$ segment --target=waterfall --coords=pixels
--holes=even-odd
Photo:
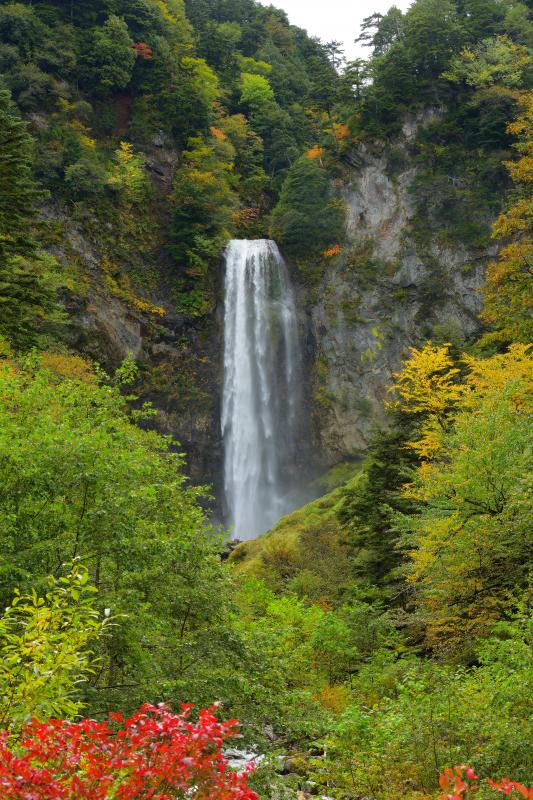
[[[250,539],[267,530],[296,505],[294,498],[297,444],[302,422],[301,359],[294,297],[287,269],[275,242],[268,240],[234,240],[229,243],[225,256],[224,375],[222,410],[222,431],[224,443],[224,488],[229,520],[235,539]]]

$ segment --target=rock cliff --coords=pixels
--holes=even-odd
[[[404,136],[396,145],[394,156],[401,167],[395,171],[391,168],[391,150],[376,154],[363,145],[351,154],[350,164],[338,184],[347,208],[346,238],[339,255],[332,259],[319,285],[300,300],[308,303],[308,322],[315,349],[312,378],[313,388],[313,411],[322,459],[328,464],[352,456],[365,447],[372,424],[382,418],[386,389],[408,346],[417,344],[427,337],[461,343],[479,331],[478,313],[481,305],[480,289],[489,248],[472,248],[449,236],[420,236],[416,228],[416,203],[411,189],[417,168],[411,156],[411,147],[417,126],[404,126]]]
[[[310,285],[293,269],[308,368],[309,408],[320,470],[356,456],[366,447],[373,422],[382,419],[386,389],[408,346],[415,345],[428,336],[460,343],[477,332],[480,291],[488,248],[472,248],[449,236],[420,236],[416,223],[416,203],[411,189],[417,168],[412,156],[417,124],[405,124],[403,137],[394,146],[375,151],[364,144],[351,151],[335,182],[347,209],[346,237],[339,254],[327,259],[320,279]],[[203,317],[192,318],[176,312],[172,299],[172,268],[161,249],[155,256],[150,285],[143,286],[143,303],[137,303],[115,287],[105,267],[105,255],[97,239],[56,205],[45,208],[46,219],[62,225],[62,244],[49,247],[62,261],[75,259],[89,278],[85,295],[70,310],[74,318],[73,345],[111,369],[131,353],[141,367],[138,389],[141,400],[150,400],[158,412],[152,424],[177,439],[186,453],[189,473],[194,482],[212,484],[219,493],[222,451],[219,419],[222,353],[221,266],[217,307]],[[156,188],[163,194],[171,183],[175,154],[158,145],[149,156]],[[151,313],[150,306],[165,309],[164,317]]]

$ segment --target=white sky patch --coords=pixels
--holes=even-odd
[[[273,5],[286,11],[289,18],[290,23],[306,30],[310,36],[317,36],[324,42],[335,40],[343,42],[345,47],[345,54],[348,60],[362,57],[367,58],[369,54],[369,49],[355,44],[354,40],[359,36],[361,21],[375,12],[385,13],[393,4],[405,11],[411,4],[411,0],[270,0],[260,0],[261,4],[266,6]]]

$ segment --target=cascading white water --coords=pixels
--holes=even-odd
[[[235,539],[251,539],[268,529],[296,505],[291,493],[295,486],[296,447],[302,419],[301,388],[301,360],[294,298],[287,269],[275,242],[268,240],[234,240],[229,243],[225,256],[224,377],[222,412],[222,431],[224,443],[224,487],[229,519]]]

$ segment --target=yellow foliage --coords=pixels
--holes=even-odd
[[[513,604],[511,569],[519,576],[527,546],[527,531],[530,526],[528,427],[533,395],[533,345],[514,343],[504,352],[483,360],[464,353],[461,360],[466,369],[459,395],[455,398],[443,428],[431,413],[422,420],[422,438],[410,444],[424,460],[418,468],[413,482],[403,488],[404,496],[421,504],[419,514],[410,518],[406,543],[411,546],[408,581],[417,586],[418,608],[426,627],[426,641],[432,648],[444,642],[447,647],[467,647],[469,638],[483,635]],[[420,410],[419,393],[412,389],[421,383],[417,372],[408,387],[408,401]],[[439,354],[440,375],[446,375],[450,361],[446,354]],[[413,363],[407,362],[403,372],[413,375]],[[434,347],[427,350],[435,358]],[[420,366],[420,350],[415,361]]]
[[[351,699],[350,691],[346,687],[341,685],[335,686],[324,685],[320,690],[316,697],[321,706],[334,714],[340,714],[345,711]]]
[[[492,396],[501,396],[508,387],[513,383],[513,392],[509,399],[516,410],[526,410],[531,407],[533,392],[533,358],[531,352],[532,345],[516,343],[510,346],[506,353],[495,355],[487,359],[478,359],[472,356],[464,355],[462,360],[467,365],[469,372],[466,383],[470,391],[465,393],[462,400],[462,406],[467,409],[476,408],[485,399]]]
[[[421,538],[423,537],[424,547],[415,549],[409,553],[412,563],[412,569],[408,577],[408,582],[429,584],[428,570],[439,557],[441,550],[461,528],[461,523],[456,512],[447,517],[431,519],[431,524],[424,525],[420,530]],[[422,500],[423,496],[420,492],[419,496]],[[458,570],[461,565],[457,564]]]
[[[531,310],[533,303],[533,287],[531,279],[533,272],[533,91],[521,93],[518,101],[522,112],[508,127],[509,132],[520,139],[515,147],[521,156],[517,161],[504,162],[518,190],[516,201],[498,217],[493,226],[493,237],[498,238],[515,238],[503,247],[497,260],[487,266],[484,309],[481,316],[484,321],[495,326],[496,330],[485,335],[482,341],[531,341],[533,334],[533,324]]]
[[[167,1],[165,0],[155,0],[156,5],[158,6],[161,11],[163,16],[167,21],[175,24],[179,22],[176,16],[171,10]]]
[[[147,182],[146,177],[144,156],[140,154],[135,154],[134,149],[132,144],[122,140],[119,147],[114,154],[115,161],[112,173],[107,181],[108,185],[121,192],[123,198],[129,204],[140,201],[146,189]]]
[[[117,280],[114,275],[114,268],[108,258],[104,257],[101,263],[102,272],[104,273],[105,283],[110,293],[123,300],[132,307],[141,312],[154,314],[163,317],[167,313],[163,307],[156,306],[149,301],[140,298],[135,295],[131,287],[131,283],[128,276],[124,274]]]
[[[81,134],[87,133],[88,129],[86,125],[80,120],[76,118],[68,122],[68,127],[77,132]]]
[[[434,346],[429,342],[420,350],[414,347],[410,348],[410,359],[405,362],[401,371],[393,374],[397,382],[388,390],[397,392],[401,399],[400,404],[403,410],[408,413],[418,413],[434,415],[439,419],[444,419],[450,409],[462,396],[463,388],[457,381],[459,369],[455,367],[449,351],[451,345],[447,343],[440,346]]]
[[[202,189],[208,189],[211,187],[216,186],[217,182],[217,178],[212,171],[191,170],[188,175],[191,181],[197,190]]]
[[[420,439],[408,443],[409,447],[416,452],[421,459],[430,459],[434,457],[441,445],[440,437],[442,433],[442,429],[430,419],[422,428]]]
[[[5,359],[13,357],[13,350],[11,344],[4,337],[0,335],[0,359]],[[2,365],[2,361],[0,361],[0,365]]]
[[[533,260],[533,239],[526,236],[521,241],[508,244],[500,252],[498,260],[490,263],[487,268],[484,295],[485,302],[481,317],[486,323],[497,326],[497,330],[484,334],[483,342],[507,340],[520,340],[529,341],[533,332],[533,325],[531,312],[533,304],[533,295],[531,279]]]
[[[61,97],[58,97],[57,104],[62,112],[67,113],[74,109],[74,104],[69,101],[65,98]]]
[[[9,346],[5,341],[0,339],[0,376],[3,387],[7,386],[7,381],[18,374],[18,370],[12,358],[13,354]],[[0,392],[0,398],[4,397]]]
[[[59,353],[44,352],[39,356],[42,366],[60,376],[66,378],[79,381],[85,383],[96,383],[98,379],[90,364],[79,356]]]
[[[119,149],[117,152],[118,159],[125,163],[129,163],[133,159],[134,155],[133,146],[132,144],[121,140]]]
[[[93,151],[96,149],[96,140],[84,134],[81,134],[79,139],[81,144],[85,149]]]
[[[427,343],[421,351],[411,347],[411,358],[405,362],[401,372],[393,374],[397,382],[388,390],[397,392],[401,400],[389,403],[391,407],[401,408],[404,413],[419,414],[422,418],[419,438],[409,443],[409,447],[416,451],[421,459],[432,459],[438,452],[447,422],[452,412],[476,410],[488,397],[500,397],[512,384],[512,394],[508,397],[515,410],[525,410],[531,407],[531,398],[533,391],[533,358],[531,354],[532,345],[517,343],[510,346],[506,352],[487,359],[479,359],[464,353],[460,361],[467,367],[468,374],[460,383],[457,378],[460,370],[455,366],[449,352],[450,344],[437,347]]]
[[[531,224],[533,220],[533,209],[530,200],[528,198],[518,201],[505,212],[500,215],[493,226],[493,236],[497,238],[503,238],[519,232],[527,231],[531,228]]]

